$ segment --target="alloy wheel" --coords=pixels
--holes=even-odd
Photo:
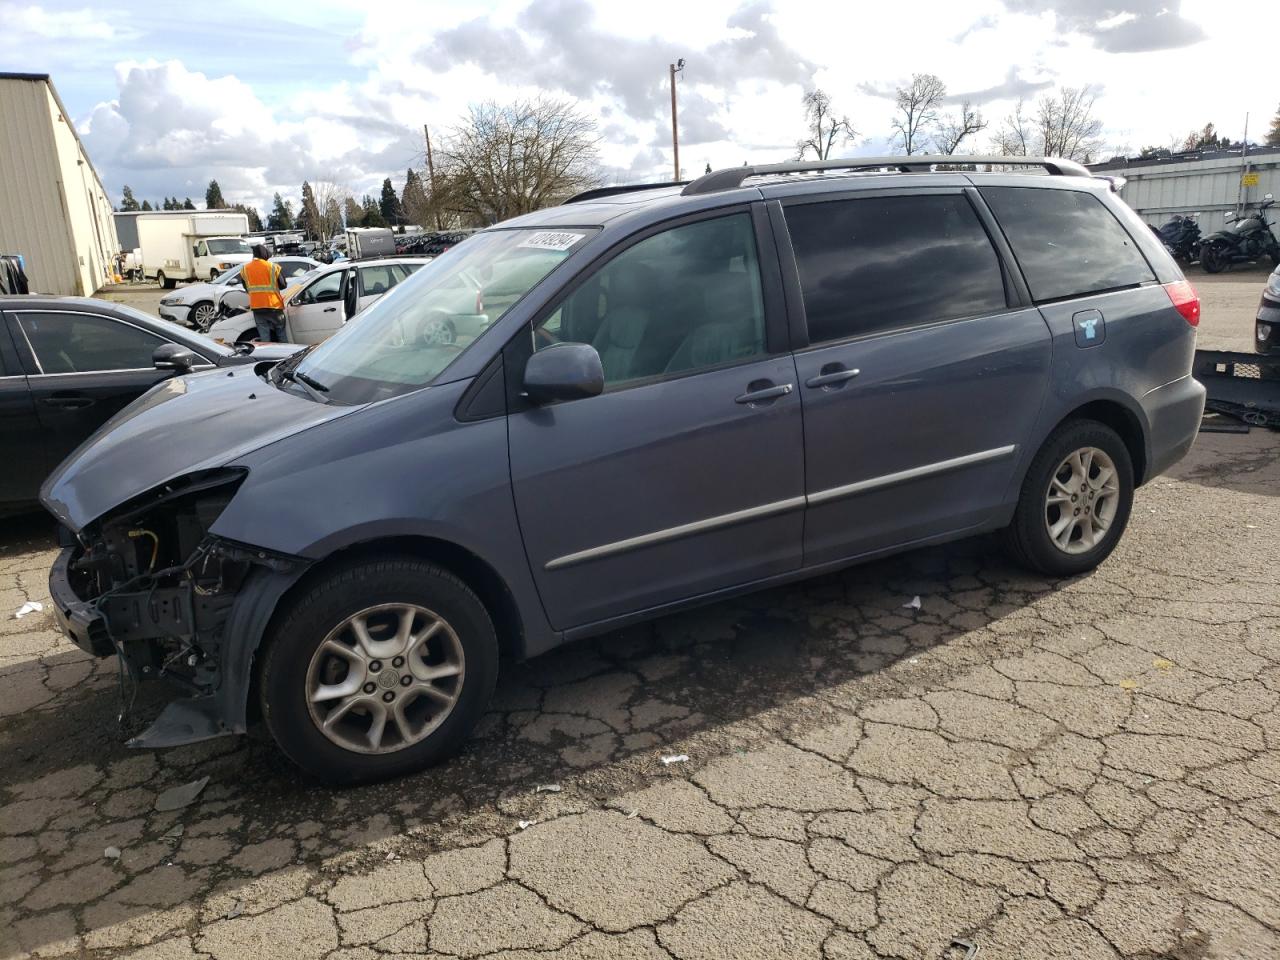
[[[424,607],[412,604],[384,604],[366,608],[346,618],[326,636],[311,658],[306,677],[306,696],[309,713],[318,730],[343,749],[364,754],[384,754],[401,750],[425,739],[443,723],[457,703],[465,678],[465,658],[459,636],[443,618]]]
[[[200,302],[192,309],[191,316],[192,320],[200,330],[205,330],[213,322],[216,312],[215,308],[212,303],[204,302]]]
[[[1119,474],[1114,463],[1106,452],[1096,447],[1085,447],[1072,452],[1059,465],[1051,477],[1045,497],[1044,520],[1050,539],[1060,551],[1074,555],[1088,552],[1103,540],[1115,517],[1120,498]]]

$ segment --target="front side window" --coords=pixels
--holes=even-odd
[[[46,374],[61,374],[129,370],[153,367],[152,354],[166,340],[125,323],[105,317],[73,313],[19,313],[19,324],[38,361],[42,372]]]
[[[1073,297],[1154,281],[1154,274],[1142,253],[1122,225],[1096,196],[1084,191],[1017,187],[985,187],[980,191],[1003,228],[1036,302]]]
[[[1006,310],[1006,297],[998,257],[987,234],[968,200],[961,194],[920,195],[886,196],[796,204],[785,207],[785,217],[795,253],[811,343],[815,344],[947,320],[990,314]]]
[[[328,398],[338,403],[365,403],[417,390],[435,378],[472,342],[590,237],[595,228],[547,229],[496,229],[474,235],[445,256],[425,265],[360,313],[358,321],[345,324],[336,334],[303,356],[296,369],[329,388]]]
[[[297,302],[301,304],[323,302],[330,302],[340,300],[342,296],[342,282],[345,271],[337,270],[318,278],[298,294]]]
[[[205,242],[202,241],[196,245],[196,255],[200,257],[208,256],[208,250]]]
[[[589,343],[600,353],[607,388],[747,359],[765,352],[765,323],[758,256],[751,219],[746,213],[678,226],[638,242],[615,257],[571,293],[533,332],[535,350],[562,342]]]

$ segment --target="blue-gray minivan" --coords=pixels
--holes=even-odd
[[[159,747],[244,731],[260,718],[287,756],[318,778],[348,783],[416,770],[457,750],[486,707],[502,657],[523,658],[648,617],[924,545],[1001,529],[1023,563],[1055,578],[1083,573],[1107,558],[1126,526],[1135,488],[1168,468],[1191,448],[1205,396],[1191,374],[1199,300],[1161,244],[1103,180],[1061,159],[909,157],[734,168],[684,184],[600,189],[480,232],[417,272],[325,342],[282,362],[179,376],[153,388],[82,446],[46,482],[41,497],[65,533],[50,585],[59,625],[83,649],[120,658],[136,678],[168,678],[183,691],[132,744]]]

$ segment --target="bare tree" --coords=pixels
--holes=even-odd
[[[319,214],[317,220],[317,231],[322,239],[326,240],[342,232],[343,227],[342,208],[344,201],[351,196],[351,191],[345,186],[331,179],[322,179],[312,183],[311,188]]]
[[[913,74],[909,85],[896,90],[896,114],[893,121],[894,139],[909,156],[924,144],[927,133],[938,124],[938,111],[946,94],[946,86],[940,78],[932,74]]]
[[[1092,160],[1102,146],[1102,121],[1092,115],[1096,97],[1088,86],[1078,88],[1062,87],[1055,93],[1041,98],[1038,102],[1037,122],[1038,132],[1044,155],[1086,162]]]
[[[802,161],[811,150],[818,160],[827,160],[837,142],[844,143],[856,136],[857,132],[846,115],[835,116],[830,96],[820,89],[816,88],[803,96],[804,113],[808,135],[806,139],[797,141],[797,159]]]
[[[489,224],[558,203],[572,194],[600,184],[600,168],[595,123],[569,101],[538,98],[500,105],[492,101],[472,107],[462,124],[450,132],[441,151],[444,177],[437,167],[437,190],[446,195],[438,199],[470,223]]]
[[[1019,100],[1014,112],[1005,117],[993,136],[993,145],[1002,155],[1017,156],[1038,155],[1053,156],[1085,162],[1092,160],[1102,146],[1102,121],[1093,115],[1095,96],[1088,86],[1077,88],[1062,87],[1036,101],[1034,117],[1027,115],[1025,101]]]
[[[961,105],[959,114],[947,114],[938,121],[938,132],[932,137],[935,148],[940,154],[953,155],[966,138],[980,132],[988,126],[980,111],[973,107],[970,101],[966,100]]]
[[[993,145],[1000,154],[1007,156],[1028,156],[1032,151],[1034,136],[1030,119],[1026,116],[1024,99],[1020,98],[1013,112],[1005,117],[993,135]]]

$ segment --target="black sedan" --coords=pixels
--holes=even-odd
[[[299,349],[296,345],[238,345],[235,349],[123,305],[94,299],[30,296],[0,296],[0,461],[0,512],[21,509],[36,502],[40,484],[59,462],[112,416],[160,380],[194,370],[280,359]]]

